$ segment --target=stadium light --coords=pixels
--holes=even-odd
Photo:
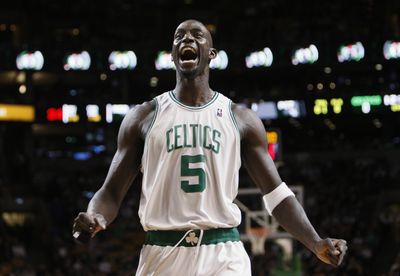
[[[266,131],[266,135],[268,143],[267,150],[271,157],[273,161],[278,161],[281,155],[280,136],[280,132],[281,131],[277,130]]]
[[[334,113],[336,114],[340,114],[342,110],[342,107],[344,102],[342,98],[332,98],[330,101],[330,103],[333,108]]]
[[[62,121],[63,115],[62,108],[55,107],[51,107],[47,109],[46,113],[46,117],[47,121],[53,122],[54,121]]]
[[[382,104],[382,99],[380,95],[372,95],[370,96],[353,96],[351,99],[351,104],[353,107],[357,107],[362,106],[363,102],[367,102],[371,105],[377,106]]]
[[[117,120],[121,121],[124,116],[129,112],[130,106],[126,104],[107,104],[106,107],[106,120],[108,123],[112,123],[113,121]]]
[[[292,63],[293,65],[304,64],[312,64],[314,63],[318,60],[319,56],[318,50],[316,46],[314,44],[310,44],[307,48],[302,48],[295,50],[295,51],[292,57]]]
[[[277,110],[276,105],[274,102],[266,101],[268,102],[252,103],[251,105],[251,109],[256,113],[259,118],[263,120],[276,119],[278,118],[278,114]]]
[[[245,60],[246,62],[246,67],[250,69],[250,68],[255,67],[269,67],[272,65],[273,61],[273,55],[271,50],[267,47],[266,47],[261,51],[253,52],[248,55]]]
[[[69,123],[73,122],[74,123],[79,122],[79,116],[77,113],[78,108],[77,107],[76,105],[68,104],[63,104],[62,109],[62,119],[63,123]]]
[[[89,54],[87,51],[83,51],[79,53],[66,54],[64,65],[64,70],[68,71],[71,70],[88,70],[91,64],[91,59]]]
[[[384,95],[383,100],[385,106],[390,106],[391,110],[391,111],[396,112],[400,112],[400,95],[398,94],[399,95],[393,94],[389,94],[391,95]]]
[[[229,61],[227,53],[223,50],[219,50],[217,55],[210,63],[210,69],[213,69],[224,70],[227,68]]]
[[[383,48],[383,53],[386,60],[395,59],[400,59],[400,42],[396,42],[388,40],[388,41],[385,42]]]
[[[326,114],[328,113],[328,101],[325,99],[316,99],[314,102],[314,106],[313,111],[315,115]]]
[[[380,106],[382,103],[382,97],[379,95],[372,95],[370,96],[353,96],[351,99],[351,105],[354,107],[361,107],[362,112],[366,114],[370,113],[371,109],[371,106]]]
[[[357,62],[364,58],[365,54],[365,50],[363,44],[360,42],[355,42],[357,43],[347,45],[343,45],[339,47],[337,54],[338,61],[342,63],[342,62],[351,61],[357,61]]]
[[[87,118],[89,122],[100,122],[101,120],[101,116],[99,110],[99,106],[95,104],[90,104],[86,106],[86,112]]]
[[[334,114],[340,114],[342,111],[342,107],[344,103],[343,98],[333,98],[328,101],[327,99],[315,99],[314,104],[313,111],[315,115],[323,115],[330,114],[331,112],[329,106],[330,106],[333,111]]]
[[[175,69],[175,65],[173,61],[172,60],[171,53],[169,52],[164,51],[160,51],[157,56],[155,63],[156,70],[166,70]]]
[[[19,87],[19,93],[21,94],[25,94],[27,90],[27,86],[25,84],[21,84]]]
[[[0,121],[10,121],[29,122],[33,122],[35,119],[35,109],[33,106],[29,105],[25,105],[5,104],[0,104]]]
[[[137,58],[134,52],[132,51],[114,51],[110,53],[109,58],[109,66],[111,70],[118,70],[116,69],[122,70],[126,69],[127,70],[132,70],[136,67],[137,63]]]
[[[277,107],[278,111],[282,117],[288,117],[297,118],[303,115],[304,115],[304,110],[303,105],[304,107],[304,102],[295,100],[285,100],[283,101],[278,101],[277,103]]]
[[[16,61],[16,65],[19,70],[40,70],[43,68],[44,62],[44,58],[41,52],[39,51],[31,52],[23,51],[17,56]]]

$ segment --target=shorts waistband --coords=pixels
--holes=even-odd
[[[147,231],[144,245],[170,246],[174,246],[195,247],[199,241],[199,238],[201,230],[196,229],[189,231]],[[205,245],[221,243],[231,241],[240,241],[240,235],[236,227],[234,228],[219,228],[213,229],[203,230],[203,236],[201,240],[201,245]],[[182,239],[182,240],[177,246],[177,243]]]

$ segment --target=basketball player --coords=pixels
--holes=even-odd
[[[186,20],[175,31],[172,48],[172,56],[176,69],[176,85],[174,89],[136,107],[127,114],[121,125],[118,137],[118,147],[103,185],[90,201],[87,211],[78,215],[73,226],[74,236],[87,232],[92,236],[104,229],[115,219],[122,201],[138,171],[142,167],[143,179],[139,211],[140,222],[146,232],[146,240],[141,252],[137,275],[251,275],[249,258],[239,238],[237,227],[241,220],[240,209],[233,203],[238,191],[238,172],[241,165],[241,158],[251,177],[262,192],[267,211],[274,216],[283,227],[324,262],[336,266],[340,265],[347,249],[346,241],[338,239],[320,238],[309,221],[303,209],[291,191],[281,179],[273,162],[266,152],[267,144],[264,126],[255,113],[248,109],[234,104],[228,98],[209,88],[209,63],[216,55],[211,36],[203,24],[194,20]]]

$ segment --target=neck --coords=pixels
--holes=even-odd
[[[176,96],[179,101],[187,105],[192,106],[200,106],[207,103],[213,96],[214,92],[210,89],[209,84],[209,79],[208,74],[203,74],[192,79],[191,78],[187,78],[177,73],[177,80],[176,85],[174,91]]]

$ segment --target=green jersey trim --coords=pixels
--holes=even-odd
[[[229,107],[230,115],[236,130],[238,131],[239,135],[240,138],[240,133],[237,122],[232,110],[232,102],[230,99],[229,103]]]
[[[154,115],[151,122],[146,134],[146,139],[151,130],[156,120],[157,114],[158,116],[159,106],[157,98],[152,99],[154,100],[156,105]]]
[[[211,100],[205,104],[201,106],[189,106],[182,103],[178,100],[172,90],[171,92],[170,90],[169,94],[172,100],[178,104],[179,105],[187,109],[194,110],[200,110],[204,109],[212,104],[218,97],[219,93],[217,92],[215,92]]]
[[[198,242],[199,242],[200,230],[193,230],[188,233],[186,231],[147,231],[144,245],[170,246],[196,247]],[[218,228],[214,229],[204,230],[202,239],[200,245],[206,245],[213,244],[222,243],[230,241],[240,241],[240,235],[237,228]],[[182,240],[177,246],[177,244],[182,238]],[[187,233],[185,237],[183,236]]]

